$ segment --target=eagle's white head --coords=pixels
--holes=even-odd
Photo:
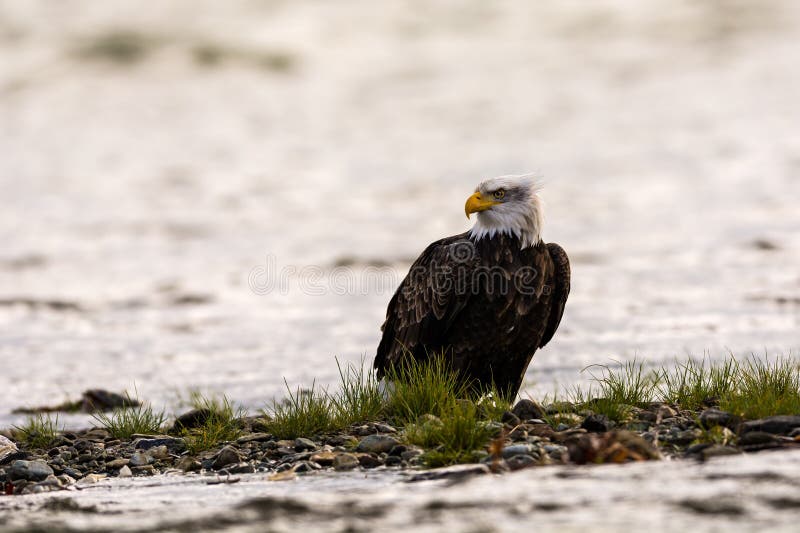
[[[531,175],[508,175],[488,179],[480,183],[472,196],[468,198],[465,207],[465,212],[468,218],[473,213],[478,213],[476,222],[470,233],[470,237],[475,240],[492,237],[499,234],[513,235],[520,239],[522,248],[538,244],[541,240],[541,233],[543,222],[543,212],[542,201],[538,194],[540,186]]]

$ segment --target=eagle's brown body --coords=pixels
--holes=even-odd
[[[570,288],[570,267],[566,252],[556,244],[539,243],[522,249],[517,237],[501,234],[481,239],[471,239],[469,232],[432,243],[417,260],[389,303],[383,334],[374,363],[379,377],[384,376],[387,370],[407,357],[423,360],[436,353],[443,353],[455,371],[481,388],[495,387],[512,398],[519,390],[529,363],[536,350],[549,342],[560,323]]]

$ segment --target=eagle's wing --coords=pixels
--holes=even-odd
[[[539,346],[544,347],[552,338],[560,323],[570,290],[570,265],[568,257],[565,251],[558,244],[552,243],[547,243],[547,249],[554,265],[553,283],[551,289],[552,293],[551,300],[552,304],[545,331]]]
[[[401,360],[405,351],[419,357],[427,346],[442,346],[447,332],[453,321],[464,308],[469,298],[466,282],[471,275],[477,261],[474,247],[465,234],[436,241],[426,248],[413,265],[391,300],[388,306],[386,319],[382,327],[383,335],[373,364],[379,378],[385,374],[386,370]]]

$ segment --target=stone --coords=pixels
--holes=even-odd
[[[504,447],[501,454],[503,458],[508,459],[517,455],[529,455],[538,450],[534,445],[528,444],[517,444],[513,445]]]
[[[316,450],[317,446],[314,442],[307,438],[303,438],[301,437],[294,440],[294,446],[295,450],[299,451]]]
[[[375,468],[382,465],[383,463],[379,458],[371,454],[363,453],[357,455],[360,466],[367,468]]]
[[[381,423],[375,423],[374,426],[376,430],[382,433],[397,433],[397,429],[387,424]]]
[[[401,454],[401,458],[406,461],[410,461],[410,460],[420,456],[424,453],[422,449],[416,448],[409,448]]]
[[[240,438],[235,441],[239,444],[245,444],[251,442],[264,442],[272,440],[272,435],[267,433],[252,433],[254,434],[247,435]]]
[[[165,460],[170,458],[170,454],[168,449],[166,445],[159,445],[161,446],[150,447],[145,453],[149,456],[156,460]]]
[[[225,467],[227,471],[232,474],[250,474],[255,472],[255,466],[251,464],[243,462],[233,466]]]
[[[341,453],[334,458],[333,465],[334,469],[338,471],[352,470],[358,467],[360,463],[358,458],[354,454],[346,453]]]
[[[402,466],[403,461],[400,456],[395,456],[391,455],[386,457],[384,462],[385,466],[389,467],[398,466]]]
[[[182,449],[185,447],[184,439],[171,437],[157,437],[155,438],[139,438],[132,442],[135,449],[143,450],[147,450],[158,447],[164,447],[171,450]]]
[[[126,465],[125,465],[120,468],[118,476],[119,475],[120,478],[128,478],[133,476],[133,474],[130,468]]]
[[[392,437],[384,435],[369,435],[360,441],[355,451],[366,453],[387,453],[392,450],[392,448],[400,443],[398,440]]]
[[[509,411],[507,411],[502,414],[501,418],[501,422],[506,425],[512,426],[516,426],[520,424],[521,420],[517,415]]]
[[[514,471],[529,467],[537,463],[533,456],[527,455],[516,455],[507,459],[506,458],[506,463],[511,471]]]
[[[0,435],[0,464],[3,464],[3,460],[12,455],[18,453],[18,449],[15,443],[4,436]]]
[[[457,465],[446,467],[433,469],[412,475],[407,481],[414,482],[436,480],[446,479],[451,480],[458,480],[473,477],[479,475],[489,474],[491,471],[488,465],[484,464],[466,464],[462,465]]]
[[[209,409],[192,409],[177,418],[174,423],[171,432],[177,433],[184,429],[188,429],[197,428],[203,426],[213,412]]]
[[[741,422],[741,418],[733,414],[717,409],[711,408],[703,411],[699,417],[699,423],[701,427],[708,429],[716,426],[720,426],[732,429],[737,429]]]
[[[780,415],[744,422],[741,427],[741,433],[744,434],[753,431],[758,431],[778,435],[788,435],[794,430],[800,427],[800,415]]]
[[[149,455],[143,452],[135,452],[131,457],[129,463],[130,467],[139,467],[147,465],[153,462],[154,459]]]
[[[703,449],[700,454],[703,460],[707,460],[713,457],[717,457],[742,454],[742,452],[736,448],[731,446],[717,445],[713,445]]]
[[[42,481],[49,476],[54,475],[53,469],[46,463],[42,461],[34,461],[18,460],[13,462],[7,472],[8,479],[12,481],[18,480],[37,481]]]
[[[112,460],[106,463],[106,469],[118,469],[129,464],[130,460],[126,458],[120,458]]]
[[[308,459],[322,466],[329,466],[333,465],[334,460],[337,455],[332,452],[328,451],[323,451],[312,454]]]
[[[194,458],[190,456],[183,456],[178,462],[175,467],[185,472],[198,471],[201,469],[201,463]]]
[[[581,425],[581,428],[585,429],[589,432],[603,433],[609,431],[611,427],[611,422],[607,416],[602,414],[591,414],[584,419]]]
[[[521,399],[513,408],[511,412],[521,420],[525,421],[533,419],[541,419],[545,417],[545,412],[542,406],[530,399]]]
[[[238,451],[234,448],[230,446],[225,446],[217,454],[212,464],[212,469],[217,470],[231,464],[237,464],[241,461],[241,457]]]

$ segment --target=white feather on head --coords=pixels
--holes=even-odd
[[[470,232],[470,238],[477,240],[493,237],[500,234],[515,236],[520,240],[522,248],[533,246],[540,242],[544,216],[543,211],[543,203],[538,193],[541,189],[541,185],[531,173],[523,175],[506,175],[492,178],[482,181],[478,186],[475,191],[490,198],[497,189],[505,189],[506,195],[502,202],[484,211],[477,213],[476,222]]]

